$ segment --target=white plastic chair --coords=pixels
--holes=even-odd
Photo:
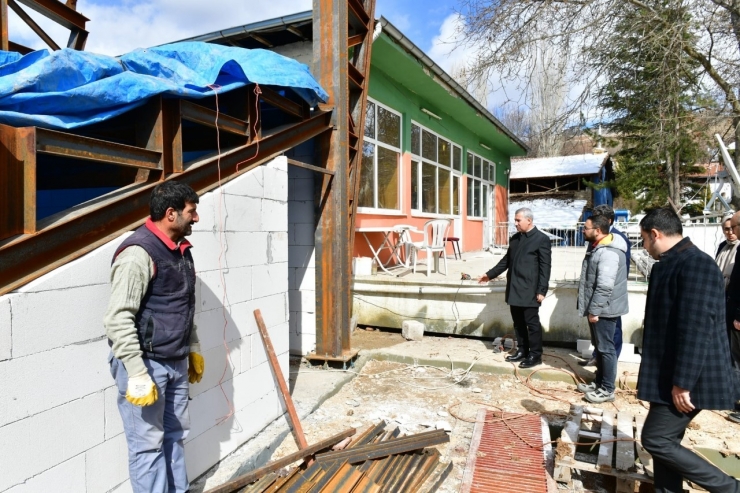
[[[411,249],[411,255],[413,258],[413,272],[416,273],[416,268],[418,253],[421,249],[426,252],[427,264],[427,276],[431,275],[431,264],[430,260],[434,259],[435,263],[435,267],[438,272],[439,258],[443,256],[445,270],[444,275],[446,276],[448,272],[444,238],[446,237],[451,221],[450,219],[435,219],[426,222],[423,227],[424,238],[423,242],[412,242],[407,244]]]

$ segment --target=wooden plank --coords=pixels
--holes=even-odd
[[[599,448],[597,466],[601,471],[611,471],[612,467],[612,460],[614,448],[614,442],[610,442],[606,443],[600,443]],[[601,436],[600,438],[602,442],[614,439],[614,414],[612,411],[604,410],[602,417]]]
[[[584,472],[589,472],[609,475],[617,478],[621,478],[644,482],[653,483],[652,479],[645,475],[633,472],[618,471],[615,467],[610,471],[606,471],[602,470],[596,465],[580,461],[576,461],[570,466],[574,469]]]
[[[641,443],[642,430],[645,422],[645,416],[635,416],[635,430],[636,448],[640,461],[645,472],[648,476],[653,477],[653,464],[651,455],[645,450]]]
[[[616,465],[617,469],[625,471],[630,469],[634,466],[635,458],[633,436],[633,415],[627,412],[622,411],[617,414],[617,439],[624,440],[616,442]]]
[[[258,327],[268,358],[275,379],[278,384],[282,398],[289,416],[290,422],[293,428],[293,433],[299,448],[304,450],[308,447],[297,412],[294,405],[287,385],[280,366],[265,324],[259,309],[255,309],[254,314]]]
[[[486,410],[482,408],[478,410],[478,411],[469,448],[469,453],[464,472],[460,493],[467,493],[471,490],[478,450],[480,443],[483,429],[485,425],[486,417]]]
[[[579,438],[587,438],[591,439],[596,440],[598,441],[601,436],[601,435],[600,431],[599,433],[583,430],[579,430]]]
[[[558,444],[556,455],[561,458],[556,461],[554,473],[555,480],[563,482],[570,482],[571,478],[570,465],[574,462],[576,448],[575,444],[578,440],[578,436],[583,415],[583,406],[580,406],[572,404],[570,410],[570,415],[561,433],[560,443]]]
[[[268,473],[273,472],[325,449],[329,448],[343,439],[356,433],[356,429],[350,428],[342,432],[308,447],[304,450],[300,450],[282,458],[271,462],[262,467],[245,474],[220,486],[210,489],[205,493],[231,493],[255,481]]]

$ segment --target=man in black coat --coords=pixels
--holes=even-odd
[[[683,238],[680,218],[671,209],[654,209],[643,218],[640,225],[644,248],[656,260],[650,276],[646,305],[642,360],[638,380],[638,398],[651,403],[642,434],[642,444],[654,459],[655,492],[660,493],[682,493],[682,480],[686,478],[711,492],[740,493],[740,483],[680,444],[686,429],[692,419],[703,409],[731,409],[733,404],[731,359],[725,325],[724,282],[722,274],[713,259],[694,246],[688,238]]]
[[[542,350],[542,330],[539,318],[538,310],[547,293],[551,269],[551,246],[550,239],[533,225],[533,214],[529,208],[521,208],[515,212],[515,226],[518,232],[511,238],[507,252],[498,264],[484,275],[478,278],[478,283],[485,283],[497,277],[508,269],[505,301],[509,305],[517,338],[517,352],[505,359],[511,362],[521,361],[520,368],[530,368],[541,364]]]

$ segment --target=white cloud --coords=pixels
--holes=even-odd
[[[86,26],[90,33],[86,47],[87,51],[111,55],[119,55],[140,47],[147,47],[228,28],[305,11],[312,8],[312,0],[272,0],[268,2],[256,2],[241,0],[210,0],[123,0],[101,4],[80,0],[77,7],[78,11],[90,19]],[[9,8],[9,27],[10,39],[35,49],[47,47]],[[69,31],[26,8],[29,13],[60,46],[66,46]]]

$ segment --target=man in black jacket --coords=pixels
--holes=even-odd
[[[508,270],[505,301],[509,305],[517,338],[517,352],[509,356],[505,360],[512,362],[521,361],[520,368],[530,368],[541,364],[542,350],[542,330],[539,318],[538,310],[547,293],[551,269],[551,244],[549,238],[533,225],[533,214],[529,208],[521,208],[515,212],[515,226],[518,232],[511,238],[507,252],[498,264],[484,275],[478,278],[478,283],[485,283],[497,277]]]
[[[650,402],[650,409],[643,428],[642,444],[654,459],[655,493],[678,493],[683,491],[682,482],[684,477],[711,492],[740,493],[740,483],[680,444],[687,426],[702,409],[729,409],[733,406],[732,385],[732,366],[725,325],[724,280],[722,274],[712,258],[701,251],[687,238],[683,238],[681,220],[671,209],[654,209],[643,218],[640,225],[644,248],[656,261],[650,275],[644,323],[643,350],[638,380],[638,399]]]

